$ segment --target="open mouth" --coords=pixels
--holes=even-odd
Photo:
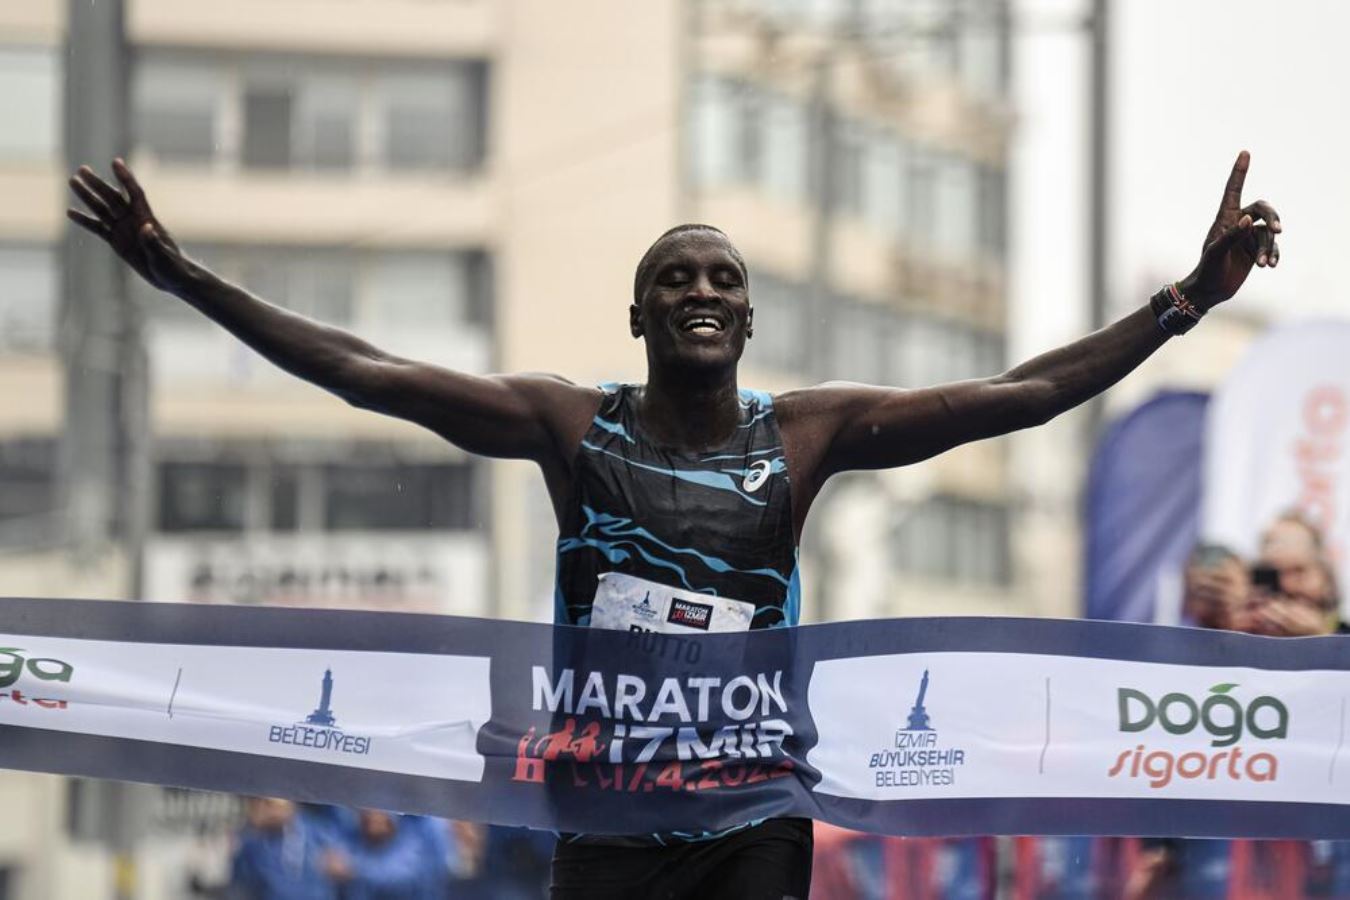
[[[680,331],[684,333],[702,336],[710,336],[719,334],[724,331],[726,327],[722,321],[716,317],[703,315],[692,316],[681,323]]]

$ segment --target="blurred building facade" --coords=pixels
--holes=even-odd
[[[634,264],[655,235],[678,221],[708,221],[725,229],[747,256],[758,321],[742,382],[773,390],[834,378],[912,386],[993,374],[1005,368],[1010,37],[1008,0],[657,0],[576,5],[529,0],[125,0],[122,44],[127,75],[127,152],[161,218],[193,255],[272,301],[354,331],[391,351],[470,371],[555,371],[582,383],[641,378],[645,363],[625,324]],[[362,412],[280,373],[202,317],[129,279],[150,365],[150,526],[139,567],[117,535],[75,554],[65,533],[59,445],[70,426],[62,354],[72,320],[62,286],[70,232],[65,223],[67,10],[63,0],[38,0],[0,7],[0,190],[0,526],[0,587],[6,593],[335,606],[542,618],[549,612],[555,528],[541,481],[528,465],[477,461],[418,428]],[[1035,486],[1018,482],[1005,441],[965,447],[915,470],[842,477],[820,501],[804,551],[808,618],[970,613],[1073,614],[1071,566],[1053,603],[1019,563],[1018,511]],[[31,816],[0,823],[0,897],[96,896],[90,885],[113,884],[106,853],[65,839],[66,785],[54,779],[4,774],[0,792]],[[143,896],[176,896],[173,878],[192,848],[178,825],[161,827],[141,865]]]

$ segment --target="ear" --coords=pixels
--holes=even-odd
[[[753,330],[754,308],[750,307],[748,310],[747,318],[746,337],[748,339],[753,337]]]
[[[630,317],[630,333],[635,338],[639,338],[643,336],[643,332],[641,320],[641,311],[638,305],[635,303],[630,305],[629,309]]]

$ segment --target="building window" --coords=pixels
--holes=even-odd
[[[1002,371],[1004,364],[1004,340],[1002,335],[959,323],[912,315],[886,337],[891,347],[888,375],[892,383],[908,387],[921,387],[995,375]]]
[[[989,167],[980,167],[979,172],[978,191],[978,245],[981,252],[1001,261],[1006,255],[1007,246],[1006,233],[1006,178],[1003,170]]]
[[[854,121],[843,121],[834,132],[835,143],[831,174],[834,179],[834,195],[835,211],[845,215],[860,216],[863,211],[865,188],[865,167],[867,151],[867,130],[862,124]]]
[[[433,465],[375,465],[337,464],[324,467],[325,528],[329,530],[470,529],[474,527],[472,468],[468,465],[443,464]]]
[[[50,349],[53,341],[57,303],[58,279],[56,254],[50,247],[0,245],[0,351],[40,351]]]
[[[241,156],[243,165],[248,168],[289,168],[292,163],[291,141],[292,109],[292,95],[284,85],[250,85],[245,89],[243,99],[243,142]]]
[[[167,532],[200,531],[241,531],[245,526],[247,469],[243,464],[214,462],[167,462],[160,465],[159,492],[160,529]]]
[[[394,169],[427,169],[466,168],[479,163],[483,153],[482,126],[485,96],[485,71],[482,65],[461,64],[447,70],[385,75],[380,80],[378,93],[385,118],[385,160]]]
[[[914,509],[900,511],[893,535],[897,563],[903,571],[921,576],[982,585],[1004,585],[1011,581],[1009,518],[1006,506],[948,495],[929,498]]]
[[[468,530],[476,527],[477,467],[471,462],[381,462],[299,463],[263,459],[255,462],[170,460],[159,463],[159,529],[167,533],[259,530],[264,532],[382,530]],[[3,470],[3,448],[0,444],[0,474]]]
[[[887,307],[850,298],[839,297],[833,299],[831,316],[832,372],[837,377],[853,381],[875,384],[885,383],[887,338],[897,313]]]
[[[693,84],[688,134],[692,178],[703,186],[734,184],[756,187],[783,199],[801,199],[806,196],[808,125],[806,111],[800,102],[745,81],[718,76],[700,76]]]
[[[421,332],[470,327],[481,329],[492,321],[492,287],[490,259],[482,251],[349,251],[332,248],[272,248],[206,245],[191,247],[192,253],[225,279],[235,281],[266,300],[325,323],[359,329],[368,326],[409,329]],[[159,292],[138,280],[134,289],[158,320],[211,327],[209,320],[175,299],[159,296]],[[4,311],[4,298],[0,296],[0,311]]]
[[[55,510],[56,448],[55,441],[48,439],[19,439],[0,442],[0,522],[28,519],[48,514]]]
[[[747,356],[751,363],[786,372],[800,372],[808,331],[809,286],[784,280],[767,274],[754,274],[751,279],[750,294],[755,311],[755,335],[747,346]]]
[[[59,58],[52,49],[16,47],[0,47],[0,134],[0,161],[52,161],[58,156],[61,145],[61,72]]]
[[[136,138],[145,149],[162,161],[177,163],[205,163],[218,153],[217,126],[224,106],[225,92],[222,74],[207,65],[173,60],[148,60],[136,68],[133,76],[132,95]]]
[[[364,267],[367,287],[373,299],[368,320],[384,325],[414,325],[418,328],[445,329],[474,319],[480,304],[473,296],[478,287],[474,255],[466,253],[400,251],[373,254]]]
[[[168,162],[238,164],[248,169],[341,171],[363,166],[387,170],[460,171],[481,165],[485,151],[487,70],[484,62],[466,61],[431,64],[400,61],[351,61],[344,65],[321,58],[284,58],[268,56],[217,57],[214,62],[201,62],[172,51],[162,51],[147,56],[135,70],[133,92],[139,149]]]
[[[935,243],[938,250],[951,259],[967,258],[974,253],[976,246],[976,222],[979,215],[975,166],[963,159],[947,156],[942,159],[938,172]]]
[[[293,125],[294,163],[297,167],[318,170],[336,170],[349,169],[355,165],[358,118],[360,99],[359,87],[355,79],[337,76],[309,78],[303,85],[303,89],[297,96]]]
[[[904,220],[905,165],[902,144],[896,135],[885,129],[873,129],[866,135],[863,165],[863,192],[861,200],[861,215],[874,228],[892,237],[898,237],[902,232]]]

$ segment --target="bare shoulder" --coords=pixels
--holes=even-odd
[[[569,461],[591,424],[600,406],[604,393],[597,387],[579,385],[559,375],[544,373],[522,373],[502,376],[520,396],[524,397],[538,419],[545,423],[552,436],[556,451]]]
[[[775,410],[781,426],[790,428],[827,426],[831,422],[855,409],[860,405],[874,402],[899,390],[846,381],[832,381],[780,393],[774,397]]]
[[[532,398],[546,402],[585,405],[589,403],[598,404],[604,393],[598,388],[589,386],[579,385],[563,376],[551,373],[528,372],[497,376],[516,390]]]

